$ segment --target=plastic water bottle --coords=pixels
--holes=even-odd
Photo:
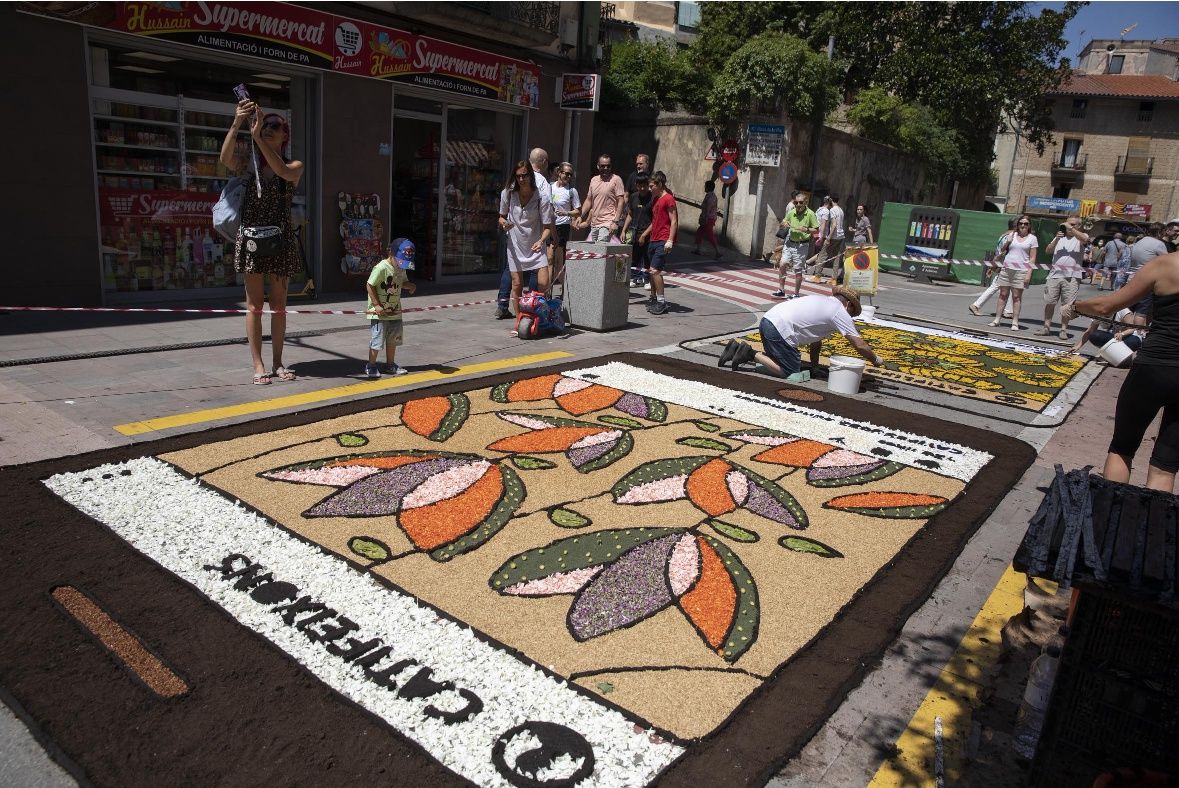
[[[1030,671],[1028,681],[1018,713],[1014,736],[1014,746],[1017,753],[1024,758],[1031,759],[1034,755],[1043,725],[1058,667],[1061,651],[1059,646],[1050,642],[1042,654],[1033,661]]]

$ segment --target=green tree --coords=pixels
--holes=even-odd
[[[854,105],[847,110],[847,117],[861,136],[912,153],[924,161],[932,174],[960,177],[965,167],[961,154],[962,142],[957,133],[939,123],[931,109],[919,103],[905,101],[879,87],[871,87],[860,92]]]
[[[644,42],[636,40],[616,42],[611,46],[609,62],[603,77],[603,105],[607,108],[621,109],[646,107],[650,108],[673,109],[680,105],[687,106],[698,101],[702,91],[700,70],[693,66],[689,52],[679,49],[672,43]]]
[[[734,51],[716,77],[708,98],[708,114],[711,122],[721,126],[737,123],[752,113],[771,113],[782,111],[793,116],[821,119],[838,101],[836,68],[826,57],[813,51],[804,40],[783,33],[771,32],[757,35]]]
[[[698,27],[698,36],[691,46],[693,59],[705,74],[718,75],[727,61],[734,53],[753,38],[766,32],[775,32],[793,35],[805,35],[807,20],[814,14],[807,12],[802,3],[794,2],[701,2],[700,6],[701,20]]]

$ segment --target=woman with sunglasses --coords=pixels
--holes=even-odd
[[[538,289],[547,293],[549,286],[549,275],[546,248],[553,222],[553,206],[551,200],[541,198],[532,168],[527,160],[520,160],[513,166],[512,175],[500,195],[499,227],[506,237],[507,260],[511,278],[510,307],[517,313],[525,273],[536,270]]]
[[[1011,330],[1020,330],[1019,317],[1023,291],[1035,265],[1038,243],[1038,239],[1031,231],[1030,217],[1023,215],[1016,220],[1014,232],[1008,235],[1001,246],[1002,262],[997,278],[999,289],[998,305],[995,319],[988,325],[999,326],[1010,295],[1012,303],[1011,311],[1012,317]]]
[[[237,135],[244,122],[249,124],[257,165],[256,182],[251,177],[242,191],[241,219],[234,251],[235,270],[244,275],[247,307],[246,334],[253,362],[253,384],[258,385],[269,384],[275,376],[284,381],[294,381],[297,375],[283,365],[282,357],[285,334],[288,279],[304,269],[297,250],[292,224],[291,209],[295,190],[305,170],[303,162],[289,160],[286,156],[290,139],[290,129],[284,117],[276,113],[264,113],[254,101],[240,101],[222,146],[220,160],[227,168],[242,175],[251,174],[253,163],[235,157]],[[262,358],[262,324],[261,313],[265,306],[265,279],[268,274],[270,278],[269,304],[275,313],[271,318],[272,354],[272,371],[268,372]],[[265,250],[259,242],[244,237],[245,228],[278,228],[276,250]]]
[[[574,175],[573,165],[568,162],[561,162],[556,169],[556,180],[551,183],[552,201],[555,217],[555,236],[552,247],[552,282],[559,281],[564,265],[566,248],[574,221],[580,217],[581,200],[576,189],[572,184]]]

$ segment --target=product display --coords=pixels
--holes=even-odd
[[[93,104],[104,289],[109,291],[174,290],[243,285],[243,280],[233,270],[233,245],[212,229],[212,208],[232,174],[219,160],[222,141],[233,120],[233,105],[227,102],[221,111],[188,111],[184,97],[143,94],[143,104],[95,98]],[[248,128],[239,131],[237,154],[242,157],[248,156]],[[169,102],[169,106],[151,106],[147,103]]]

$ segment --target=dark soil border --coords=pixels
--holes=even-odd
[[[0,640],[0,684],[34,723],[34,733],[52,745],[75,776],[100,785],[157,785],[163,783],[296,784],[361,782],[405,786],[468,784],[401,734],[318,680],[277,647],[241,625],[203,595],[52,494],[40,481],[48,476],[394,405],[424,395],[447,394],[616,360],[682,379],[718,385],[774,399],[783,382],[645,354],[617,354],[353,401],[155,441],[0,470],[0,510],[10,513],[0,535],[8,570],[0,575],[0,620],[9,636]],[[716,732],[697,743],[659,777],[660,785],[759,785],[799,751],[873,665],[953,563],[964,544],[1035,459],[1034,449],[1023,442],[997,433],[830,394],[806,407],[965,445],[994,455],[958,499],[923,528],[832,622],[757,692]],[[132,680],[94,640],[86,638],[52,603],[49,590],[66,583],[92,590],[109,612],[135,631],[152,651],[191,683],[187,696],[163,702]]]

